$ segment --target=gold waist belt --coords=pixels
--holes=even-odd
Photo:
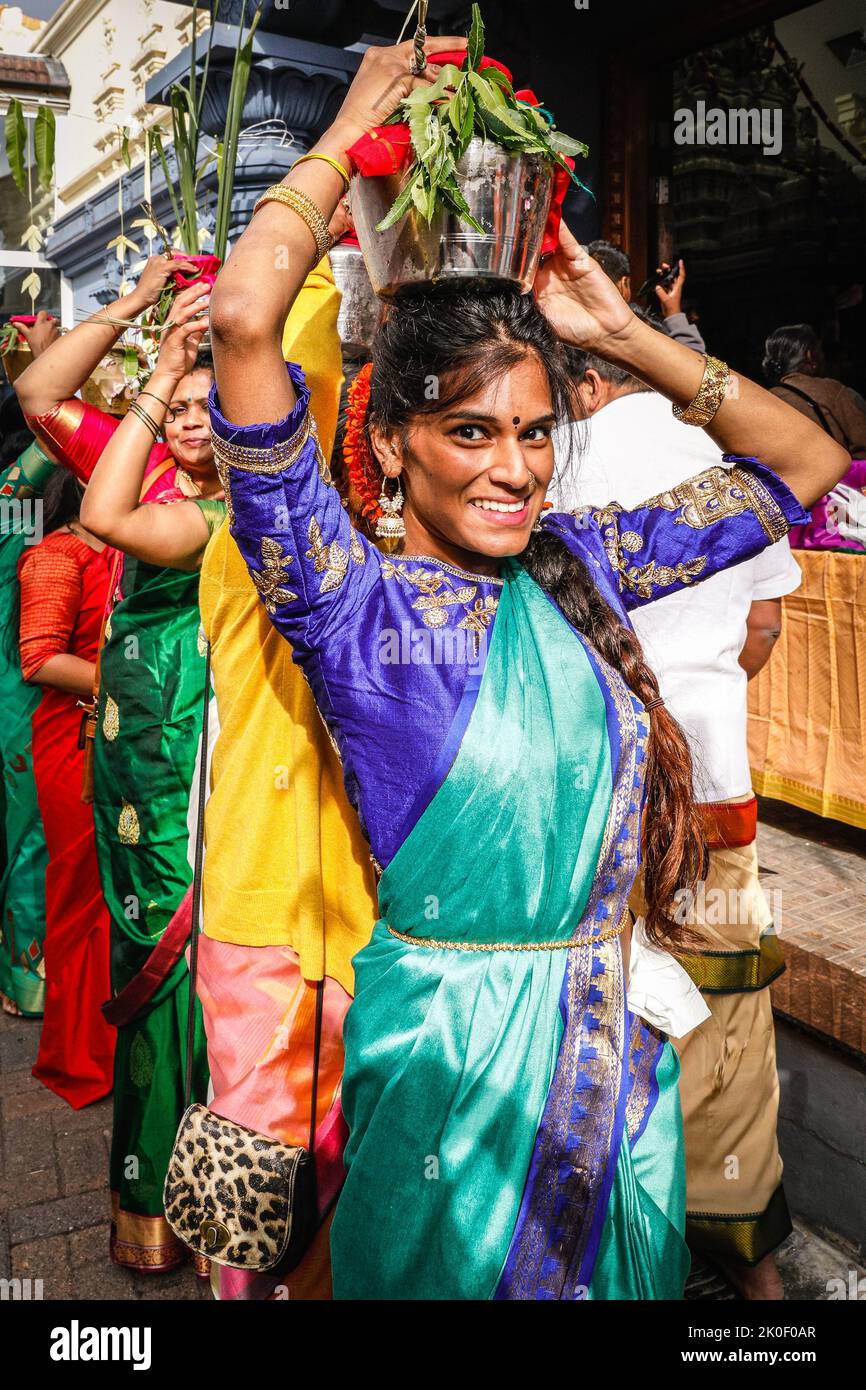
[[[506,942],[460,942],[415,936],[399,932],[389,924],[385,924],[389,933],[395,938],[405,943],[422,947],[469,952],[514,951],[547,951],[585,947],[616,938],[621,934],[632,917],[626,906],[616,927],[606,929],[594,936],[578,939],[558,939],[550,941]]]

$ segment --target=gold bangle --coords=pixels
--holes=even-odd
[[[319,160],[327,163],[340,175],[344,182],[345,188],[344,192],[348,192],[350,185],[350,175],[344,166],[335,159],[323,153],[314,152],[310,152],[299,157],[291,167],[294,169],[304,162],[312,160]]]
[[[279,202],[290,208],[306,225],[316,243],[317,263],[327,254],[333,244],[327,223],[321,211],[313,200],[303,191],[282,184],[272,186],[259,198],[253,210],[254,215],[266,202]]]
[[[159,428],[148,412],[135,401],[130,403],[129,412],[139,419],[151,433],[156,443],[159,432]]]
[[[706,426],[715,416],[725,397],[729,375],[729,369],[726,362],[706,354],[704,373],[701,384],[695,397],[687,407],[680,407],[676,405],[672,407],[674,416],[683,423],[700,427]]]

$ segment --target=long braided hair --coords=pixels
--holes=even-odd
[[[355,417],[347,461],[354,488],[370,516],[382,481],[369,440],[372,426],[397,433],[405,445],[413,420],[446,411],[505,374],[532,353],[545,369],[555,415],[563,423],[577,414],[576,397],[561,345],[532,297],[501,281],[450,281],[404,290],[397,297],[374,341],[372,369],[358,381]],[[691,933],[674,917],[677,890],[694,890],[704,867],[704,842],[692,792],[692,761],[682,729],[663,704],[651,709],[646,778],[646,819],[643,851],[647,934],[658,943],[682,949],[691,942]],[[636,633],[618,618],[594,585],[586,567],[552,532],[535,532],[520,559],[530,576],[550,595],[568,621],[623,678],[636,697],[646,704],[660,695],[657,679],[646,662]]]

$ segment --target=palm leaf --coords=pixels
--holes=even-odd
[[[53,109],[44,105],[40,105],[36,117],[34,129],[34,145],[39,184],[46,189],[50,189],[54,178],[55,154],[56,119]]]
[[[26,188],[26,171],[27,131],[21,101],[13,97],[9,101],[5,121],[5,135],[6,153],[13,179],[20,192],[24,193]]]

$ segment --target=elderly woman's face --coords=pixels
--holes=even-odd
[[[381,466],[392,477],[399,476],[405,496],[406,553],[432,554],[467,568],[495,573],[498,560],[523,552],[539,516],[554,467],[552,432],[556,422],[546,373],[535,354],[528,354],[519,364],[476,394],[439,414],[421,416],[409,427],[404,448],[400,439],[373,430],[373,443]]]

